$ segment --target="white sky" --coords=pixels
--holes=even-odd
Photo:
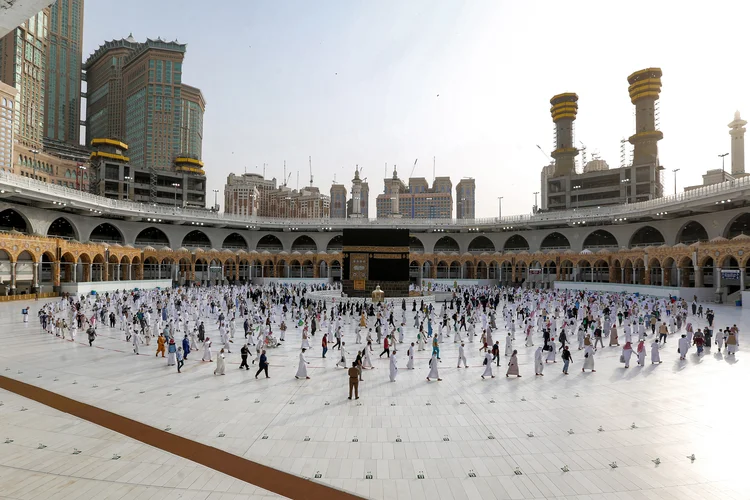
[[[575,138],[616,168],[620,162],[620,140],[633,134],[633,107],[629,101],[626,77],[635,70],[656,66],[663,69],[660,158],[665,168],[666,193],[673,192],[672,168],[680,168],[677,188],[700,183],[702,172],[722,165],[717,155],[729,151],[728,125],[736,109],[750,117],[750,70],[747,29],[750,1],[651,1],[611,2],[383,0],[372,2],[346,0],[223,2],[207,5],[194,0],[153,2],[133,0],[129,9],[118,9],[118,23],[110,22],[115,0],[87,2],[84,59],[104,40],[127,36],[175,39],[188,43],[183,82],[200,87],[208,101],[204,127],[204,158],[209,179],[208,191],[223,188],[227,173],[259,170],[268,162],[267,175],[282,178],[282,162],[286,159],[294,188],[298,169],[301,186],[308,183],[307,155],[312,155],[315,183],[327,193],[334,176],[349,186],[355,163],[363,167],[371,189],[371,213],[374,217],[374,198],[383,188],[384,163],[399,165],[400,176],[407,179],[415,158],[420,158],[414,176],[432,177],[432,157],[437,157],[437,175],[450,175],[455,185],[463,175],[477,179],[477,217],[497,215],[497,196],[503,196],[503,215],[529,213],[540,184],[540,169],[548,161],[536,147],[538,143],[549,155],[554,137],[548,99],[559,92],[575,92],[580,96]]]

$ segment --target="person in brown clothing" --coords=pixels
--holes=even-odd
[[[349,382],[349,394],[348,399],[351,400],[352,398],[352,391],[354,391],[355,399],[359,399],[358,392],[359,375],[359,371],[355,361],[348,370]]]
[[[156,356],[158,357],[159,353],[161,352],[162,357],[165,357],[165,337],[161,335],[160,334],[157,340],[157,347]]]

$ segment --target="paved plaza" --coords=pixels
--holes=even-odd
[[[622,349],[608,346],[596,353],[596,373],[581,373],[583,357],[573,341],[573,362],[569,377],[561,374],[562,362],[545,366],[544,377],[534,377],[534,347],[524,347],[521,333],[515,342],[522,378],[506,378],[507,357],[496,371],[497,378],[484,380],[479,338],[465,346],[470,368],[456,369],[457,346],[450,337],[441,345],[440,382],[426,382],[430,349],[416,353],[414,370],[406,370],[406,348],[417,335],[407,320],[406,343],[398,345],[399,370],[396,382],[389,382],[387,358],[378,358],[383,346],[373,345],[373,369],[364,372],[359,401],[347,400],[347,370],[334,367],[340,356],[333,350],[321,359],[320,332],[310,340],[308,380],[295,380],[302,330],[290,327],[282,347],[268,350],[271,379],[254,379],[255,371],[238,370],[243,331],[239,322],[225,376],[214,376],[215,363],[201,362],[201,350],[191,353],[180,375],[161,357],[155,359],[156,341],[136,356],[122,331],[100,325],[94,348],[89,347],[82,332],[74,343],[43,333],[35,314],[42,302],[0,303],[0,374],[124,416],[265,465],[363,497],[381,499],[743,499],[750,498],[742,461],[750,439],[741,426],[749,406],[743,395],[749,373],[743,354],[750,322],[742,307],[716,306],[716,327],[739,325],[740,351],[733,357],[712,349],[699,358],[692,347],[686,361],[679,361],[675,334],[660,351],[663,364],[638,367],[634,359],[627,370],[618,361]],[[222,500],[270,497],[274,494],[12,393],[0,390],[0,499],[165,499]],[[355,358],[354,323],[344,328],[348,363]],[[216,320],[207,317],[208,335],[218,340]],[[24,325],[20,310],[31,306],[30,322]],[[695,327],[706,326],[705,320],[688,317]],[[502,329],[492,335],[502,343],[507,332]]]

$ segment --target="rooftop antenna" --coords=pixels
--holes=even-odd
[[[385,162],[384,169],[384,178],[388,178],[388,174],[387,173],[388,169],[387,162]]]
[[[284,183],[284,187],[288,186],[287,185],[288,179],[286,171],[286,162],[284,159],[283,169],[284,167],[284,179],[285,179]]]
[[[266,165],[268,164],[264,163],[263,164],[263,177],[265,180]]]
[[[247,174],[247,166],[244,166],[244,173]]]
[[[433,156],[433,184],[434,184],[436,176],[436,158],[437,157]]]
[[[309,161],[310,179],[310,187],[314,186],[313,185],[313,177],[311,163],[311,156],[309,156]],[[334,176],[334,181],[335,179],[335,174]]]

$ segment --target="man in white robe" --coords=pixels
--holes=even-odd
[[[659,347],[659,343],[658,338],[655,338],[654,341],[651,346],[651,360],[652,364],[659,363],[663,363],[660,359]]]
[[[295,377],[297,379],[303,378],[307,379],[311,378],[307,375],[307,370],[306,365],[309,364],[305,358],[304,354],[306,349],[303,348],[299,356],[299,360],[298,369]]]
[[[391,382],[395,382],[397,374],[398,369],[397,364],[397,351],[398,350],[394,349],[391,354],[390,359],[390,369],[389,374]]]
[[[689,341],[684,333],[678,341],[678,348],[680,356],[680,360],[685,360],[689,347]]]
[[[431,381],[431,379],[437,379],[438,382],[443,380],[439,378],[438,367],[438,362],[437,355],[434,351],[429,362],[430,371],[427,377],[426,376],[427,381]]]
[[[460,368],[461,364],[462,360],[463,361],[464,367],[468,369],[467,361],[464,350],[465,344],[463,340],[462,339],[460,346],[459,345],[458,357],[458,361],[457,368]]]
[[[543,362],[543,350],[542,346],[539,346],[536,351],[534,356],[535,362],[535,375],[539,376],[543,376],[544,363]]]
[[[408,357],[407,365],[407,369],[412,370],[410,369],[414,369],[414,345],[416,345],[412,342],[408,350],[407,351],[407,359]]]

